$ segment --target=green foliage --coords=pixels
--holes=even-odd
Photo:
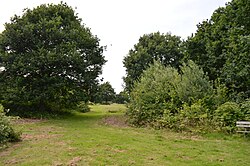
[[[174,94],[174,87],[176,82],[178,81],[179,77],[177,70],[171,67],[164,67],[160,62],[156,61],[155,63],[151,65],[148,69],[144,71],[141,77],[140,81],[136,82],[135,86],[130,95],[130,102],[128,106],[128,110],[127,114],[128,114],[132,123],[136,125],[144,125],[154,121],[162,116],[163,116],[164,109],[175,109],[173,105],[167,103],[172,101],[171,95]]]
[[[208,79],[203,72],[194,62],[190,61],[182,66],[181,69],[182,74],[178,74],[176,69],[169,67],[164,67],[160,62],[156,62],[147,69],[143,73],[140,81],[135,83],[135,87],[130,94],[131,99],[129,104],[127,113],[130,118],[131,123],[137,126],[149,125],[158,128],[168,128],[180,131],[186,130],[184,131],[205,132],[218,130],[231,133],[235,131],[235,123],[239,120],[249,120],[250,110],[250,102],[247,100],[240,104],[233,102],[227,102],[228,100],[226,96],[227,92],[227,88],[221,84],[215,89],[213,89]]]
[[[130,95],[130,101],[127,113],[129,116],[132,123],[136,125],[145,125],[149,124],[155,126],[182,129],[182,126],[198,123],[201,119],[209,117],[208,115],[208,109],[201,104],[201,103],[206,96],[213,93],[213,90],[208,80],[201,69],[191,61],[181,67],[182,74],[179,74],[177,70],[171,67],[164,67],[160,62],[156,62],[147,69],[142,75],[140,81],[135,83],[135,86]]]
[[[12,17],[10,23],[5,23],[5,29],[0,36],[0,53],[1,65],[6,69],[0,73],[1,93],[0,99],[6,108],[13,110],[37,110],[41,111],[60,110],[63,108],[69,108],[77,105],[79,101],[87,101],[91,95],[93,89],[97,83],[96,77],[101,74],[102,66],[105,62],[103,55],[103,47],[99,46],[99,39],[91,33],[89,28],[85,27],[72,8],[65,3],[61,3],[57,5],[42,5],[31,10],[26,8],[22,16],[16,16]]]
[[[164,67],[159,61],[155,61],[150,67],[143,72],[140,81],[136,82],[134,88],[130,94],[130,100],[128,107],[127,114],[131,123],[137,126],[144,126],[149,125],[158,128],[166,127],[175,130],[201,132],[213,131],[218,130],[231,133],[235,131],[235,123],[239,120],[249,120],[250,108],[249,100],[238,104],[235,102],[228,102],[227,93],[227,88],[222,84],[218,84],[217,88],[213,89],[208,79],[205,75],[202,69],[197,66],[193,61],[189,61],[181,66],[180,69],[181,74],[179,74],[177,70],[171,67]]]
[[[181,81],[178,82],[176,86],[176,89],[177,95],[181,101],[182,103],[186,103],[191,104],[199,99],[201,99],[212,94],[213,89],[208,79],[205,75],[202,69],[200,69],[198,65],[197,65],[192,61],[188,61],[188,62],[186,65],[185,62],[181,68]]]
[[[126,90],[130,91],[130,102],[128,106],[128,114],[131,118],[131,122],[136,125],[151,125],[155,127],[166,127],[181,130],[201,130],[201,131],[217,129],[228,132],[234,132],[236,120],[249,120],[250,108],[249,103],[250,89],[250,60],[249,56],[250,44],[250,0],[232,0],[232,2],[227,3],[226,7],[218,8],[213,14],[210,19],[197,25],[198,29],[196,33],[189,38],[185,43],[184,48],[179,38],[167,34],[166,36],[159,33],[144,35],[124,59],[127,75],[124,79],[126,86]],[[151,65],[155,59],[160,62]],[[188,63],[180,65],[184,60]],[[176,68],[163,67],[167,65]],[[182,58],[184,52],[186,57]],[[171,44],[175,43],[173,48]]]
[[[114,102],[120,104],[124,104],[128,102],[129,100],[129,96],[127,92],[126,91],[122,91],[118,94],[116,94]]]
[[[240,119],[243,120],[250,121],[250,99],[247,99],[247,100],[241,103],[241,110],[244,115],[244,119]]]
[[[181,125],[183,126],[194,127],[198,127],[203,125],[206,126],[204,123],[206,119],[207,121],[208,115],[208,110],[205,108],[204,107],[200,101],[199,101],[189,106],[185,104],[184,105],[183,109],[180,112],[181,117],[184,124]]]
[[[189,38],[186,43],[187,58],[192,60],[203,68],[203,70],[207,72],[210,79],[214,81],[219,79],[222,84],[225,84],[228,89],[229,97],[233,100],[238,102],[250,97],[250,60],[249,56],[250,52],[250,16],[250,0],[233,0],[223,8],[218,8],[213,14],[210,19],[197,25],[198,29],[194,36]]]
[[[126,69],[126,77],[124,77],[125,87],[126,90],[130,92],[134,86],[134,82],[138,80],[145,69],[156,60],[159,60],[162,64],[167,65],[169,65],[175,68],[178,68],[180,64],[183,57],[183,53],[182,42],[179,36],[171,35],[170,33],[164,34],[160,34],[158,31],[157,33],[153,33],[144,35],[140,37],[139,42],[135,45],[133,49],[130,50],[128,56],[125,57],[123,61],[124,66]]]
[[[90,108],[87,103],[83,102],[81,102],[77,105],[77,109],[75,110],[78,110],[80,112],[85,113],[90,111]]]
[[[10,123],[10,118],[5,115],[3,106],[1,104],[0,106],[0,145],[1,145],[7,142],[12,142],[20,140],[20,133],[16,132],[12,127]]]
[[[215,116],[216,122],[220,123],[218,124],[222,131],[223,130],[229,132],[233,132],[235,129],[236,121],[244,119],[244,114],[241,110],[239,105],[237,103],[233,102],[227,102],[219,106],[215,112]]]
[[[114,90],[112,86],[109,82],[106,82],[98,86],[97,91],[94,98],[95,101],[93,102],[105,104],[112,103],[114,101],[115,97],[115,95],[116,95]]]
[[[160,119],[158,124],[160,127],[169,128],[178,131],[190,131],[197,132],[212,131],[211,126],[212,120],[209,115],[209,110],[205,107],[204,106],[202,100],[198,100],[190,106],[187,104],[182,105],[182,109],[181,109],[175,114],[174,114],[167,110],[165,110],[163,118]]]

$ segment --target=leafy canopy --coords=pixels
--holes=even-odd
[[[245,99],[250,97],[250,56],[250,7],[250,0],[233,0],[224,7],[216,9],[210,19],[197,25],[198,29],[194,36],[190,37],[187,41],[186,45],[187,51],[187,58],[192,60],[203,68],[203,70],[207,72],[210,80],[217,80],[226,85],[229,90],[230,96],[232,99],[237,100],[234,98],[241,98]]]
[[[112,102],[115,98],[116,94],[113,87],[112,86],[109,82],[106,82],[98,86],[97,93],[95,95],[95,102],[99,103],[103,103],[107,104],[108,102]]]
[[[180,64],[183,57],[182,44],[180,37],[173,35],[169,33],[165,34],[160,34],[158,31],[157,33],[153,33],[144,35],[140,37],[139,42],[135,45],[133,49],[130,50],[128,56],[125,57],[123,61],[124,66],[126,69],[126,77],[124,77],[125,87],[127,91],[131,91],[133,87],[134,83],[134,81],[138,80],[145,69],[149,67],[149,65],[153,63],[154,60],[159,60],[162,64],[167,65],[169,65],[173,67],[178,68]]]
[[[103,47],[99,45],[99,39],[91,33],[89,28],[84,25],[73,9],[66,4],[61,2],[60,4],[56,5],[51,4],[39,6],[33,9],[25,9],[22,16],[16,16],[12,17],[10,23],[5,23],[5,29],[0,35],[0,64],[4,67],[4,71],[0,72],[1,84],[2,89],[0,98],[5,107],[15,109],[21,107],[36,108],[40,110],[69,107],[76,104],[82,100],[87,101],[91,91],[97,82],[96,78],[102,72],[102,66],[105,62],[103,55]]]

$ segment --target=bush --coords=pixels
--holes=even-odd
[[[203,123],[208,117],[208,113],[207,109],[202,106],[201,102],[197,102],[189,106],[186,104],[184,104],[184,106],[180,113],[181,118],[185,125],[186,126],[194,127],[204,125]]]
[[[18,141],[20,138],[20,133],[15,132],[10,123],[10,118],[5,115],[4,110],[2,105],[0,105],[0,144],[2,144],[7,142],[11,142]]]
[[[186,103],[190,105],[191,105],[200,99],[204,98],[204,97],[212,94],[213,93],[213,89],[209,81],[208,77],[206,77],[202,69],[192,61],[188,61],[188,63],[184,63],[182,67],[181,68],[181,79],[178,83],[176,87],[176,91],[178,96],[182,103]]]
[[[140,79],[135,85],[130,95],[130,102],[128,105],[128,109],[127,113],[130,118],[130,122],[135,125],[138,126],[148,125],[157,128],[168,128],[180,131],[186,130],[184,131],[207,132],[217,130],[231,133],[235,131],[235,123],[239,120],[250,120],[250,101],[249,99],[239,105],[235,102],[226,102],[229,100],[227,96],[228,90],[224,85],[218,83],[214,89],[202,70],[194,62],[190,61],[182,66],[179,74],[176,69],[170,67],[166,67],[156,61],[155,63],[145,70]]]
[[[90,110],[90,109],[87,103],[83,102],[80,102],[77,107],[77,111],[84,113],[91,111]]]
[[[128,105],[128,109],[127,113],[130,117],[130,121],[135,125],[145,125],[153,122],[163,116],[164,110],[167,109],[171,110],[173,113],[177,107],[174,105],[176,104],[173,100],[174,93],[176,83],[179,78],[179,75],[176,69],[169,67],[165,67],[158,62],[153,63],[147,70],[145,70],[141,77],[140,81],[136,82],[135,86],[130,94],[130,102]]]
[[[241,104],[241,110],[244,115],[244,118],[242,120],[250,121],[250,99],[247,99],[246,101]]]
[[[165,127],[178,131],[190,131],[199,132],[212,131],[213,129],[213,124],[212,126],[213,120],[209,114],[210,114],[209,110],[203,105],[203,101],[201,100],[200,100],[195,103],[193,103],[190,107],[188,104],[184,104],[182,109],[179,110],[179,112],[174,114],[167,110],[164,111],[164,116],[160,119],[158,124],[162,127],[160,128]]]
[[[217,124],[222,131],[225,131],[231,133],[235,131],[236,127],[236,121],[244,119],[244,114],[241,110],[239,105],[237,103],[233,102],[227,102],[219,106],[215,112],[215,119],[217,123]]]
[[[181,74],[179,74],[177,70],[171,67],[166,67],[156,61],[153,65],[151,65],[148,69],[144,71],[140,80],[136,82],[134,87],[130,95],[130,102],[128,106],[128,112],[127,112],[130,117],[132,123],[136,125],[144,125],[148,124],[152,125],[156,127],[167,127],[171,128],[182,129],[183,124],[192,125],[194,121],[201,120],[199,119],[203,116],[204,110],[207,114],[207,108],[200,103],[198,106],[196,102],[201,102],[200,100],[213,93],[213,90],[207,77],[205,77],[204,73],[194,62],[190,61],[186,64],[181,67]],[[187,119],[190,122],[186,123]],[[194,113],[198,111],[200,113]]]

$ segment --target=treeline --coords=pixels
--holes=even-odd
[[[126,69],[126,77],[124,77],[125,89],[130,95],[130,100],[127,113],[129,115],[131,123],[137,126],[143,126],[148,125],[156,127],[166,127],[178,130],[199,130],[203,131],[220,130],[230,132],[235,132],[235,122],[238,120],[250,120],[250,32],[250,1],[246,0],[234,0],[226,4],[226,7],[222,7],[215,10],[211,18],[198,24],[196,33],[191,35],[188,39],[184,41],[178,36],[173,35],[169,33],[165,34],[161,34],[160,32],[142,35],[139,41],[124,59],[123,63]]]
[[[96,90],[94,94],[93,95],[92,99],[90,101],[94,103],[107,104],[116,103],[120,104],[124,104],[128,102],[128,94],[124,91],[119,92],[121,93],[116,94],[114,89],[110,83],[109,82],[105,82],[103,83],[98,85]]]

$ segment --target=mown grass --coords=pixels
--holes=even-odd
[[[0,165],[25,165],[29,166],[36,165],[102,165],[151,165],[153,166],[160,165],[249,165],[250,161],[250,144],[249,139],[243,137],[222,135],[222,134],[202,136],[193,135],[185,133],[176,133],[164,130],[155,130],[147,128],[134,128],[122,125],[114,125],[113,123],[105,122],[105,118],[110,117],[121,119],[125,109],[124,105],[95,105],[91,106],[91,111],[87,113],[76,113],[63,119],[50,120],[17,124],[17,128],[22,129],[23,133],[23,141],[18,143],[12,144],[7,148],[0,151]]]

